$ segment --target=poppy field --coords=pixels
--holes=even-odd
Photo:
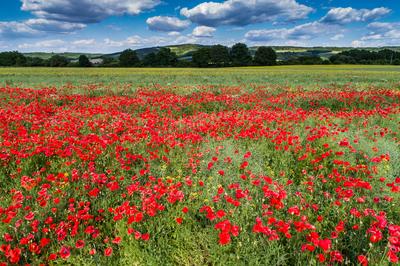
[[[55,85],[36,82],[36,76],[12,74],[12,69],[0,69],[0,76],[4,84],[0,88],[0,265],[364,265],[397,265],[400,260],[400,82],[397,78],[398,68],[387,72],[370,69],[371,75],[360,75],[345,69],[341,73],[325,69],[326,77],[317,72],[304,79],[300,71],[282,70],[269,80],[263,80],[262,71],[268,72],[268,68],[243,70],[228,69],[221,80],[212,76],[212,70],[203,70],[201,76],[195,73],[176,73],[178,82],[163,79],[141,82],[127,74],[122,76],[90,73],[84,85],[82,76],[65,75],[58,85],[59,77],[38,69]],[[345,82],[352,77],[354,82]]]

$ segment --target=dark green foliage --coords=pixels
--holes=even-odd
[[[192,61],[195,67],[205,67],[209,66],[211,60],[210,55],[210,48],[208,48],[204,47],[206,48],[201,48],[193,53],[192,57]]]
[[[152,53],[147,54],[143,59],[142,61],[142,65],[146,67],[152,67],[157,66],[157,61],[156,54],[152,52]]]
[[[236,43],[232,48],[230,52],[230,56],[232,61],[232,65],[235,66],[246,66],[250,65],[252,61],[252,56],[251,58],[250,52],[246,44],[240,43]]]
[[[276,65],[277,55],[275,51],[270,47],[266,47],[262,46],[258,48],[255,54],[254,61],[254,62],[256,65],[265,66],[269,66]]]
[[[92,66],[92,65],[89,59],[86,55],[80,55],[79,59],[78,60],[79,66],[82,67],[88,67]]]
[[[117,59],[110,57],[106,56],[102,56],[101,58],[103,61],[104,62],[100,65],[103,67],[118,67],[119,65],[119,63]]]
[[[66,67],[68,65],[69,61],[66,57],[58,55],[53,55],[48,61],[48,66],[53,67]]]
[[[0,66],[24,66],[26,62],[26,57],[22,54],[16,51],[12,51],[10,52],[4,52],[0,53]]]
[[[229,66],[230,64],[230,58],[229,51],[227,47],[222,45],[215,45],[210,48],[210,57],[211,63],[213,66],[220,67]]]
[[[46,61],[44,59],[37,57],[28,57],[26,58],[27,60],[25,66],[32,67],[44,66],[46,65]]]
[[[119,60],[120,66],[125,67],[132,67],[137,66],[140,62],[140,61],[135,51],[134,51],[130,49],[126,49],[128,50],[124,50],[119,57]]]
[[[374,51],[363,50],[355,49],[345,51],[330,57],[330,61],[334,64],[380,64],[382,65],[391,64],[395,65],[396,62],[400,61],[400,53],[389,49],[384,49],[376,52]]]
[[[174,66],[178,63],[177,55],[168,48],[161,48],[157,54],[156,53],[156,58],[155,56],[157,66],[170,66],[168,67]]]
[[[324,60],[318,56],[302,56],[297,58],[288,60],[284,62],[284,64],[291,65],[320,65],[325,64],[330,62],[326,60]]]
[[[22,66],[33,67],[38,66],[61,67],[87,67],[91,66],[104,67],[217,67],[238,67],[256,65],[260,66],[283,65],[309,65],[342,64],[385,65],[400,65],[400,51],[395,47],[389,47],[385,49],[374,48],[362,49],[329,48],[317,47],[306,50],[294,47],[289,47],[284,51],[285,47],[260,47],[256,50],[253,48],[249,49],[245,43],[238,43],[229,48],[222,45],[206,46],[194,45],[194,48],[189,46],[185,52],[176,48],[178,46],[172,46],[174,50],[164,47],[156,47],[134,50],[128,49],[120,53],[109,54],[101,56],[103,61],[92,64],[88,56],[93,58],[93,54],[89,55],[80,55],[77,61],[78,54],[74,53],[64,53],[60,54],[48,53],[31,53],[23,54],[16,51],[0,52],[0,66]],[[277,49],[279,56],[278,60],[277,52],[273,49]],[[336,54],[332,55],[335,52],[341,52]],[[97,54],[95,58],[100,58]],[[329,57],[329,61],[325,59]]]

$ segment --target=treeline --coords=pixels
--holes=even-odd
[[[161,48],[156,52],[146,54],[143,58],[139,58],[138,54],[134,50],[128,49],[124,51],[117,57],[105,56],[95,59],[90,59],[85,55],[81,55],[78,60],[71,60],[66,57],[59,55],[54,55],[48,59],[44,59],[37,57],[27,57],[17,51],[0,53],[0,66],[31,66],[66,67],[89,67],[94,65],[101,67],[220,67],[257,65],[262,66],[273,65],[277,65],[277,54],[271,47],[259,47],[253,57],[248,47],[245,44],[239,43],[230,48],[220,45],[216,45],[208,47],[204,47],[187,55],[186,58],[180,59],[170,48]],[[92,60],[96,60],[95,64]]]
[[[71,60],[66,57],[59,55],[54,55],[48,59],[44,59],[39,57],[32,57],[26,56],[16,51],[10,52],[0,52],[0,66],[5,66],[28,67],[37,67],[41,66],[54,67],[67,67],[78,66],[87,67],[92,65],[89,59],[86,55],[80,55],[78,62],[71,62]]]
[[[329,58],[330,62],[334,64],[370,64],[391,65],[400,65],[400,53],[389,49],[385,49],[378,51],[374,51],[362,50],[352,49],[354,50],[344,51],[338,54],[334,55]]]
[[[21,66],[34,67],[38,66],[59,67],[89,67],[93,66],[104,67],[209,67],[229,67],[252,66],[293,65],[345,64],[371,64],[394,65],[400,65],[400,53],[389,49],[385,49],[378,51],[372,51],[356,49],[341,52],[332,56],[328,59],[324,59],[316,55],[304,56],[294,56],[286,60],[278,61],[277,53],[270,47],[259,46],[253,55],[247,45],[242,43],[238,43],[229,48],[222,45],[215,45],[207,47],[203,47],[180,58],[170,48],[161,48],[156,52],[149,53],[140,59],[136,51],[129,49],[125,50],[118,56],[103,56],[92,60],[85,55],[80,55],[79,60],[72,60],[60,55],[53,55],[48,59],[44,59],[37,57],[28,57],[16,51],[0,53],[0,66]]]

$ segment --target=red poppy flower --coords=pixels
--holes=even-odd
[[[77,240],[75,246],[77,249],[81,249],[84,248],[85,244],[86,243],[82,240]]]
[[[70,250],[68,247],[64,246],[62,246],[59,253],[61,258],[64,259],[68,259],[70,256],[71,255]]]
[[[112,255],[113,251],[112,247],[109,247],[105,249],[104,252],[104,256],[108,257]]]

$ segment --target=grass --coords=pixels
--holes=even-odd
[[[21,250],[20,263],[62,265],[320,265],[316,255],[326,255],[326,264],[336,265],[334,253],[341,252],[344,265],[358,265],[358,255],[367,255],[371,265],[388,265],[388,224],[400,225],[399,194],[386,185],[397,181],[400,174],[399,127],[400,67],[374,66],[285,66],[214,69],[198,69],[12,68],[0,68],[0,84],[22,88],[0,88],[0,172],[0,237],[7,233],[13,237],[8,244]],[[240,235],[232,236],[231,243],[221,246],[216,225],[225,219],[240,227]],[[263,224],[275,230],[282,229],[279,240],[270,240],[267,233],[253,232],[257,217],[263,217]],[[31,242],[39,242],[46,236],[52,241],[37,254],[20,242],[31,233],[35,236]],[[303,245],[313,243],[309,239],[311,231],[319,234],[319,240],[331,239],[332,245],[325,253],[316,241],[314,251],[303,250]],[[206,205],[226,213],[223,217],[211,221],[201,210]],[[61,246],[72,250],[69,258],[50,261],[49,254],[61,256]],[[135,208],[143,212],[144,220],[127,223]],[[370,243],[371,229],[382,231],[383,239],[376,243]],[[100,231],[97,237],[85,231],[92,225]],[[146,242],[134,233],[150,233],[150,238]],[[103,255],[108,246],[114,248],[111,258]],[[17,215],[6,224],[4,209],[10,209],[6,216]],[[31,211],[38,222],[38,231],[29,217]],[[390,160],[372,161],[382,155],[390,155]],[[77,240],[84,240],[85,248],[75,248]],[[306,222],[316,227],[296,230]],[[349,214],[355,209],[365,214],[358,217]],[[11,258],[0,251],[0,262]],[[289,212],[291,207],[299,207],[299,215]],[[289,236],[283,234],[286,225],[290,225]],[[237,206],[229,202],[229,198],[239,200]],[[123,238],[119,244],[112,242],[117,237]],[[337,229],[340,222],[345,222],[344,229]],[[366,182],[372,185],[370,189],[363,188]],[[370,214],[366,209],[375,211],[379,216]],[[184,198],[175,200],[181,191]],[[182,224],[177,223],[177,218],[183,218]],[[0,245],[7,244],[2,237]],[[155,203],[163,205],[157,210]]]
[[[266,67],[229,68],[219,69],[173,68],[85,68],[0,68],[0,86],[39,87],[58,87],[63,85],[82,86],[92,84],[100,84],[113,87],[124,84],[135,87],[141,86],[153,87],[159,84],[163,86],[192,86],[210,85],[245,86],[249,87],[255,84],[259,86],[287,86],[294,87],[299,86],[309,89],[318,88],[323,86],[352,84],[353,87],[364,88],[374,86],[396,88],[400,87],[399,77],[400,73],[400,67],[394,66],[373,66],[342,65],[338,66],[288,66]]]

